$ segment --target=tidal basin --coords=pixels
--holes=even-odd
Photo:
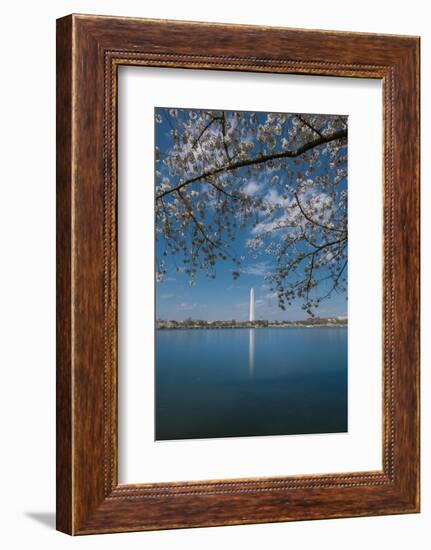
[[[211,329],[165,329],[156,331],[156,440],[302,434],[347,432],[347,327],[314,327]]]

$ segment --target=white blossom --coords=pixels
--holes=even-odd
[[[157,110],[156,123],[165,118],[169,121],[170,145],[166,151],[155,150],[156,161],[162,160],[156,173],[156,235],[163,243],[163,258],[171,259],[169,264],[157,257],[157,281],[163,280],[172,262],[182,265],[191,285],[198,284],[199,271],[211,279],[215,278],[218,263],[227,261],[234,266],[240,266],[245,259],[235,253],[235,240],[242,231],[248,233],[247,250],[252,257],[263,257],[272,266],[267,275],[267,283],[278,298],[280,307],[284,308],[296,298],[302,298],[304,309],[311,314],[332,293],[345,289],[347,268],[347,117],[340,116],[205,110],[188,110],[172,108],[165,110],[165,117]],[[241,268],[232,268],[233,279],[240,276]]]

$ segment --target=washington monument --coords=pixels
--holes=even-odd
[[[249,314],[249,321],[252,322],[255,320],[255,311],[254,294],[254,290],[252,287],[250,290],[250,295]]]

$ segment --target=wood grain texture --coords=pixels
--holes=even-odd
[[[58,257],[57,294],[57,529],[73,534],[233,524],[415,512],[419,510],[419,146],[419,38],[261,27],[72,15],[58,21],[57,60],[57,251]],[[117,237],[116,233],[117,167],[117,67],[122,64],[165,67],[379,78],[383,81],[384,121],[384,194],[383,339],[383,471],[286,477],[136,485],[118,485],[117,468]]]
[[[56,292],[56,340],[57,344],[56,411],[56,435],[57,439],[56,456],[57,469],[56,484],[56,517],[57,529],[67,532],[72,532],[72,472],[73,468],[72,457],[72,350],[71,346],[72,334],[72,310],[71,266],[72,256],[71,245],[72,223],[71,182],[72,152],[71,111],[72,99],[72,42],[71,27],[67,20],[59,20],[57,30],[57,85],[56,89],[57,111],[56,145],[57,149],[56,176],[57,183],[56,200],[56,247],[57,269]]]

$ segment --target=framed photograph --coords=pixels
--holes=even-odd
[[[419,39],[415,37],[76,15],[57,20],[57,529],[72,535],[84,534],[419,512]]]

